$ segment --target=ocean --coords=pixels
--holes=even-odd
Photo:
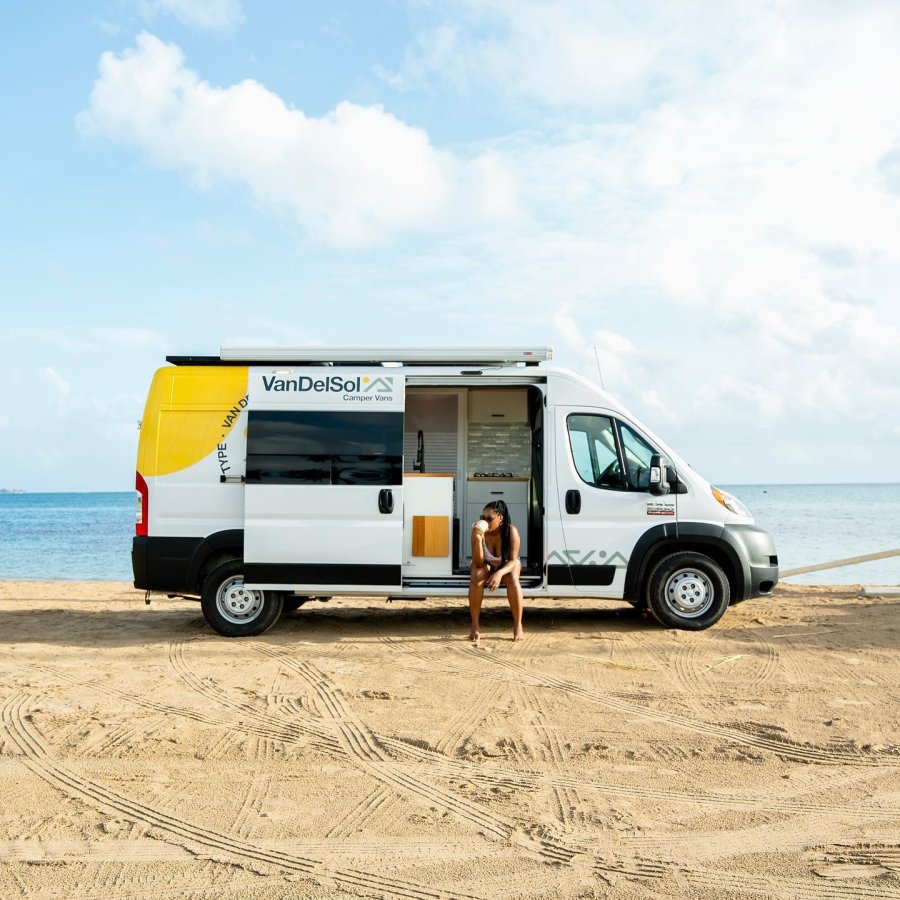
[[[134,531],[135,493],[0,493],[0,580],[47,580],[131,581],[130,548]],[[782,570],[900,548],[900,484],[828,485],[751,485],[723,486],[749,506],[759,525],[773,533]],[[787,581],[796,584],[900,584],[900,556],[884,560],[793,577]]]

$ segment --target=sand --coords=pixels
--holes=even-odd
[[[696,634],[667,630],[620,604],[581,601],[527,606],[525,643],[514,644],[504,599],[487,600],[481,645],[467,643],[467,612],[461,602],[391,603],[349,597],[305,606],[259,638],[228,641],[208,629],[195,603],[155,596],[149,608],[128,584],[24,583],[0,582],[0,896],[258,898],[305,897],[655,898],[671,897],[900,898],[900,597],[858,597],[855,588],[779,588],[775,597],[737,604],[714,629]]]

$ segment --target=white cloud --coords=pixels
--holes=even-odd
[[[513,175],[503,164],[499,156],[494,153],[486,153],[474,159],[472,166],[478,183],[472,193],[480,199],[478,203],[478,211],[485,220],[492,221],[512,220],[521,215],[518,194],[518,186]]]
[[[554,315],[553,326],[566,351],[570,366],[574,365],[600,382],[605,389],[611,392],[624,392],[636,376],[640,376],[636,364],[639,359],[637,348],[631,339],[603,328],[585,335],[569,308],[562,308]]]
[[[213,30],[226,30],[234,28],[243,22],[244,14],[240,0],[136,0],[143,14],[149,18],[162,14],[170,14],[186,25]]]
[[[541,2],[472,1],[452,6],[460,21],[439,40],[421,36],[397,78],[407,88],[418,78],[465,88],[479,82],[516,110],[524,92],[554,110],[546,125],[496,141],[492,149],[504,172],[511,173],[523,219],[534,226],[486,247],[481,292],[531,314],[566,307],[553,323],[565,351],[584,372],[597,378],[593,347],[598,346],[606,385],[634,406],[654,409],[675,421],[781,428],[819,438],[842,419],[886,435],[900,400],[900,307],[894,298],[900,269],[900,197],[897,190],[900,107],[885,100],[885,85],[900,82],[900,9],[891,4],[820,5],[786,0],[775,5],[690,3],[639,25],[640,4],[627,23],[610,18],[612,4],[572,2],[548,26],[549,43],[559,47],[563,32],[624,29],[647,47],[630,75],[609,79],[607,89],[572,73],[573,60],[542,60],[528,37],[552,8]],[[529,64],[547,81],[542,87],[511,75]],[[597,51],[583,64],[605,78],[606,57]]]
[[[71,390],[70,384],[51,366],[45,366],[40,370],[42,375],[58,390],[61,395],[68,396]]]
[[[479,172],[433,147],[424,131],[405,124],[379,106],[362,106],[344,101],[322,118],[308,117],[257,82],[248,79],[226,88],[214,87],[185,66],[181,49],[144,32],[137,38],[137,47],[120,54],[104,53],[88,109],[78,116],[78,125],[85,134],[104,137],[140,148],[154,164],[189,172],[197,188],[206,189],[221,181],[248,186],[257,202],[289,210],[310,233],[334,243],[351,246],[373,242],[398,231],[434,227],[441,218],[459,213],[458,207],[483,208],[491,215],[506,214],[512,203],[512,188],[498,178],[496,162],[488,158]],[[455,182],[472,195],[456,200],[451,190]]]
[[[473,88],[486,83],[514,95],[552,105],[596,106],[597,102],[639,90],[662,49],[661,39],[646,23],[655,19],[640,12],[628,14],[610,3],[598,3],[593,0],[571,0],[564,4],[532,0],[459,0],[439,5],[446,19],[420,33],[396,72],[380,65],[375,73],[396,89],[409,89],[426,85],[434,78],[445,80],[460,88]]]

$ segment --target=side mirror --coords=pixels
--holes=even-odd
[[[649,473],[649,492],[653,495],[658,496],[667,495],[670,490],[670,486],[668,474],[669,468],[669,462],[667,458],[660,454],[653,454],[651,458]]]

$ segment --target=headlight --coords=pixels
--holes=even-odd
[[[711,487],[712,494],[716,500],[728,510],[737,515],[744,517],[752,518],[750,511],[735,497],[729,493],[721,490],[715,487]]]

